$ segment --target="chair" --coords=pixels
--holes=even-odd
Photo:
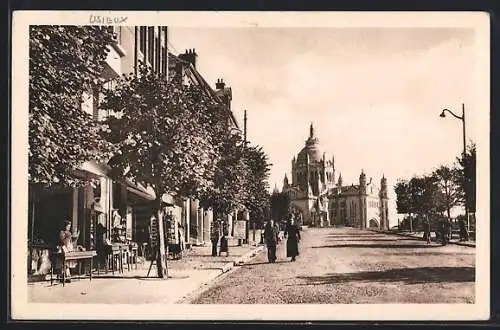
[[[134,264],[135,268],[136,269],[137,269],[138,253],[138,246],[136,243],[132,243],[129,247],[129,251],[127,263],[128,265],[133,264]],[[130,266],[129,265],[129,270],[130,270]]]

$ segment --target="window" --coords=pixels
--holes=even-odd
[[[140,50],[145,58],[146,55],[146,35],[146,27],[140,27]]]
[[[148,50],[147,59],[150,65],[154,65],[154,43],[155,39],[154,34],[154,27],[148,27]]]
[[[167,65],[168,61],[167,56],[168,56],[167,51],[165,47],[166,46],[162,46],[162,58],[161,65],[162,63],[161,72],[165,74],[167,73]]]
[[[110,115],[110,114],[109,110],[100,109],[99,104],[99,103],[103,101],[104,97],[104,93],[99,93],[99,94],[96,101],[96,109],[97,107],[96,116],[98,117],[94,118],[98,121],[102,121],[107,119]],[[103,84],[103,88],[107,90],[109,90],[113,89],[116,84],[116,82],[112,80]]]
[[[159,45],[159,41],[158,37],[155,37],[154,40],[155,45],[154,52],[154,60],[153,65],[154,71],[159,72],[160,70],[160,50],[158,46]]]

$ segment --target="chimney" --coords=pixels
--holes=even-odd
[[[216,89],[219,90],[223,90],[225,86],[225,81],[224,83],[223,79],[218,79],[216,85]]]
[[[198,56],[194,48],[192,49],[187,49],[184,54],[180,54],[179,57],[182,60],[189,62],[196,68],[196,57]]]

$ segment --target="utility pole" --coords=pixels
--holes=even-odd
[[[245,233],[246,239],[246,243],[249,244],[249,229],[250,223],[251,221],[249,217],[248,210],[246,210],[245,215],[246,224]],[[244,110],[244,145],[245,151],[246,153],[247,141],[247,110]],[[253,235],[255,241],[255,225],[253,222]],[[256,221],[254,219],[252,222]]]
[[[247,135],[247,110],[244,110],[244,139],[245,147],[246,149]]]
[[[462,127],[463,135],[462,133],[463,143],[463,153],[462,157],[464,165],[464,169],[466,165],[466,133],[465,126],[466,128],[465,117],[465,106],[463,102],[462,104],[462,116],[459,116],[452,112],[451,110],[447,109],[443,109],[440,115],[440,117],[444,118],[446,117],[445,113],[447,112],[457,119],[461,120],[462,122]],[[468,186],[466,182],[465,193],[465,212],[467,224],[467,230],[470,230],[469,211],[468,205],[470,196],[468,190],[467,192]],[[464,173],[465,177],[466,173]]]

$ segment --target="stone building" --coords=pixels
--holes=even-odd
[[[361,228],[373,227],[387,229],[389,225],[388,218],[388,208],[387,179],[383,176],[380,181],[380,187],[370,177],[367,181],[366,175],[362,169],[357,184],[345,185],[341,173],[336,178],[335,157],[327,157],[326,153],[321,150],[319,139],[315,136],[313,124],[311,124],[308,138],[297,156],[292,159],[292,175],[291,183],[285,174],[282,191],[288,193],[292,201],[293,212],[299,215],[304,225],[317,226],[321,227],[343,225]]]

